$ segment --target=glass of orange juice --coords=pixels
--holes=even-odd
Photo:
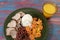
[[[53,16],[53,13],[54,15],[57,11],[57,7],[56,4],[55,4],[51,2],[46,2],[45,4],[44,2],[43,9],[43,15],[47,18],[51,18],[49,17]]]

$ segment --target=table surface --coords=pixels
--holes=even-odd
[[[7,17],[9,14],[17,9],[27,7],[38,8],[36,9],[42,10],[42,6],[45,2],[50,1],[48,2],[52,2],[56,4],[57,4],[58,10],[58,12],[48,20],[49,26],[48,25],[49,29],[49,34],[47,40],[60,40],[60,0],[49,0],[51,1],[47,0],[0,0],[0,40],[5,40],[4,33],[3,32],[4,26],[4,22]]]

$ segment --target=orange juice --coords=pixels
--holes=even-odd
[[[57,8],[55,4],[51,3],[45,3],[43,6],[43,15],[47,18],[51,17],[51,15],[52,17],[54,13],[55,14],[57,10]]]

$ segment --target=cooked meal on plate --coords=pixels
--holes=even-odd
[[[17,13],[10,19],[12,19],[7,25],[6,32],[6,36],[10,36],[15,40],[35,40],[35,38],[38,38],[42,36],[41,30],[42,32],[43,29],[42,20],[36,17],[32,17],[32,15],[28,14],[26,14],[22,11],[21,11]]]

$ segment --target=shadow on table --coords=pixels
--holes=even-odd
[[[48,35],[47,40],[51,40],[51,39],[53,35],[53,24],[49,22],[48,23]]]

